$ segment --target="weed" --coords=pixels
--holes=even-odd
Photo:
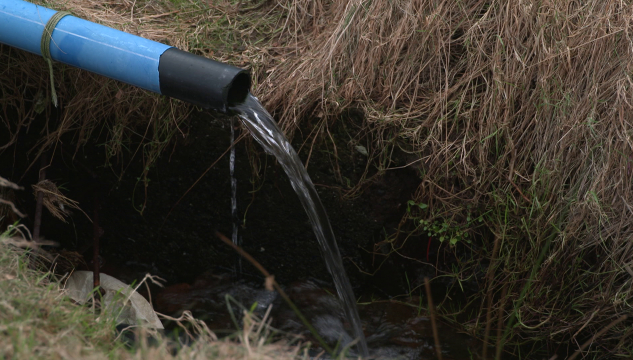
[[[470,244],[472,242],[469,233],[482,223],[486,214],[483,214],[475,218],[469,209],[466,216],[466,222],[462,225],[429,213],[426,217],[418,220],[412,213],[412,209],[416,207],[421,210],[424,214],[428,214],[428,205],[424,203],[417,203],[413,200],[407,201],[407,213],[411,216],[418,222],[421,229],[428,237],[437,239],[441,242],[448,241],[451,247],[462,241]]]

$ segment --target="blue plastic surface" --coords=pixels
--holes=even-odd
[[[160,57],[170,46],[146,39],[68,15],[61,19],[53,32],[50,50],[52,59],[67,64],[155,92],[160,93],[158,66]],[[46,23],[57,11],[20,0],[0,0],[0,42],[18,48],[40,55],[41,37]]]

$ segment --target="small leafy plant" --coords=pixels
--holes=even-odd
[[[469,236],[469,230],[471,229],[479,223],[483,222],[483,216],[486,214],[474,218],[469,208],[468,210],[466,223],[460,224],[447,219],[430,214],[426,217],[422,217],[420,220],[416,219],[424,231],[426,231],[428,236],[438,238],[440,242],[449,241],[450,245],[454,246],[461,241],[471,243]],[[410,215],[412,213],[412,209],[419,208],[423,213],[427,213],[428,205],[424,203],[417,203],[410,199],[407,204],[407,211]]]

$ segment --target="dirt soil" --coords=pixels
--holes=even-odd
[[[99,202],[98,223],[102,230],[100,252],[103,271],[130,283],[148,272],[164,277],[169,283],[190,282],[206,271],[232,271],[238,256],[214,236],[215,230],[231,237],[229,155],[221,156],[230,146],[230,119],[201,112],[195,114],[178,139],[150,171],[147,189],[140,176],[143,170],[143,150],[132,144],[117,164],[105,166],[103,149],[100,145],[83,147],[73,156],[75,148],[71,138],[59,143],[50,166],[46,169],[46,177],[56,183],[67,197],[79,201],[81,207],[90,217],[94,217],[95,195]],[[331,128],[337,147],[339,177],[335,170],[332,144],[313,147],[308,169],[329,214],[352,283],[388,294],[402,294],[406,282],[398,261],[390,259],[374,277],[363,275],[357,268],[373,273],[380,260],[371,254],[374,244],[394,232],[419,182],[417,172],[407,168],[390,171],[366,188],[362,196],[352,200],[344,199],[342,189],[358,180],[365,169],[367,158],[348,143],[345,126]],[[238,191],[238,211],[242,222],[240,229],[244,249],[254,256],[281,284],[308,277],[329,281],[329,277],[307,217],[281,168],[271,156],[265,155],[256,143],[246,137],[237,144],[236,171]],[[59,242],[61,248],[80,253],[91,264],[93,227],[84,214],[74,211],[67,224],[53,218],[45,211],[41,233],[46,237]],[[37,138],[44,119],[37,119],[14,148],[0,156],[0,173],[26,187],[36,182],[40,163],[24,155]],[[16,195],[19,207],[27,212],[32,226],[34,199],[27,191]],[[293,142],[304,162],[308,156],[311,144],[303,145],[299,134]],[[220,159],[177,205],[178,200],[219,156]],[[243,261],[245,277],[260,277],[254,267]],[[251,161],[258,163],[260,170],[255,178]],[[143,214],[138,211],[144,204]]]

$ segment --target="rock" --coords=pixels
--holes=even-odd
[[[164,328],[152,306],[147,300],[128,285],[108,275],[101,273],[100,278],[101,287],[105,292],[103,299],[103,313],[116,314],[117,318],[117,324],[127,324],[138,325],[151,328],[160,329]],[[93,288],[93,271],[75,271],[66,282],[65,286],[65,290],[69,297],[80,304],[84,304],[94,295]]]

